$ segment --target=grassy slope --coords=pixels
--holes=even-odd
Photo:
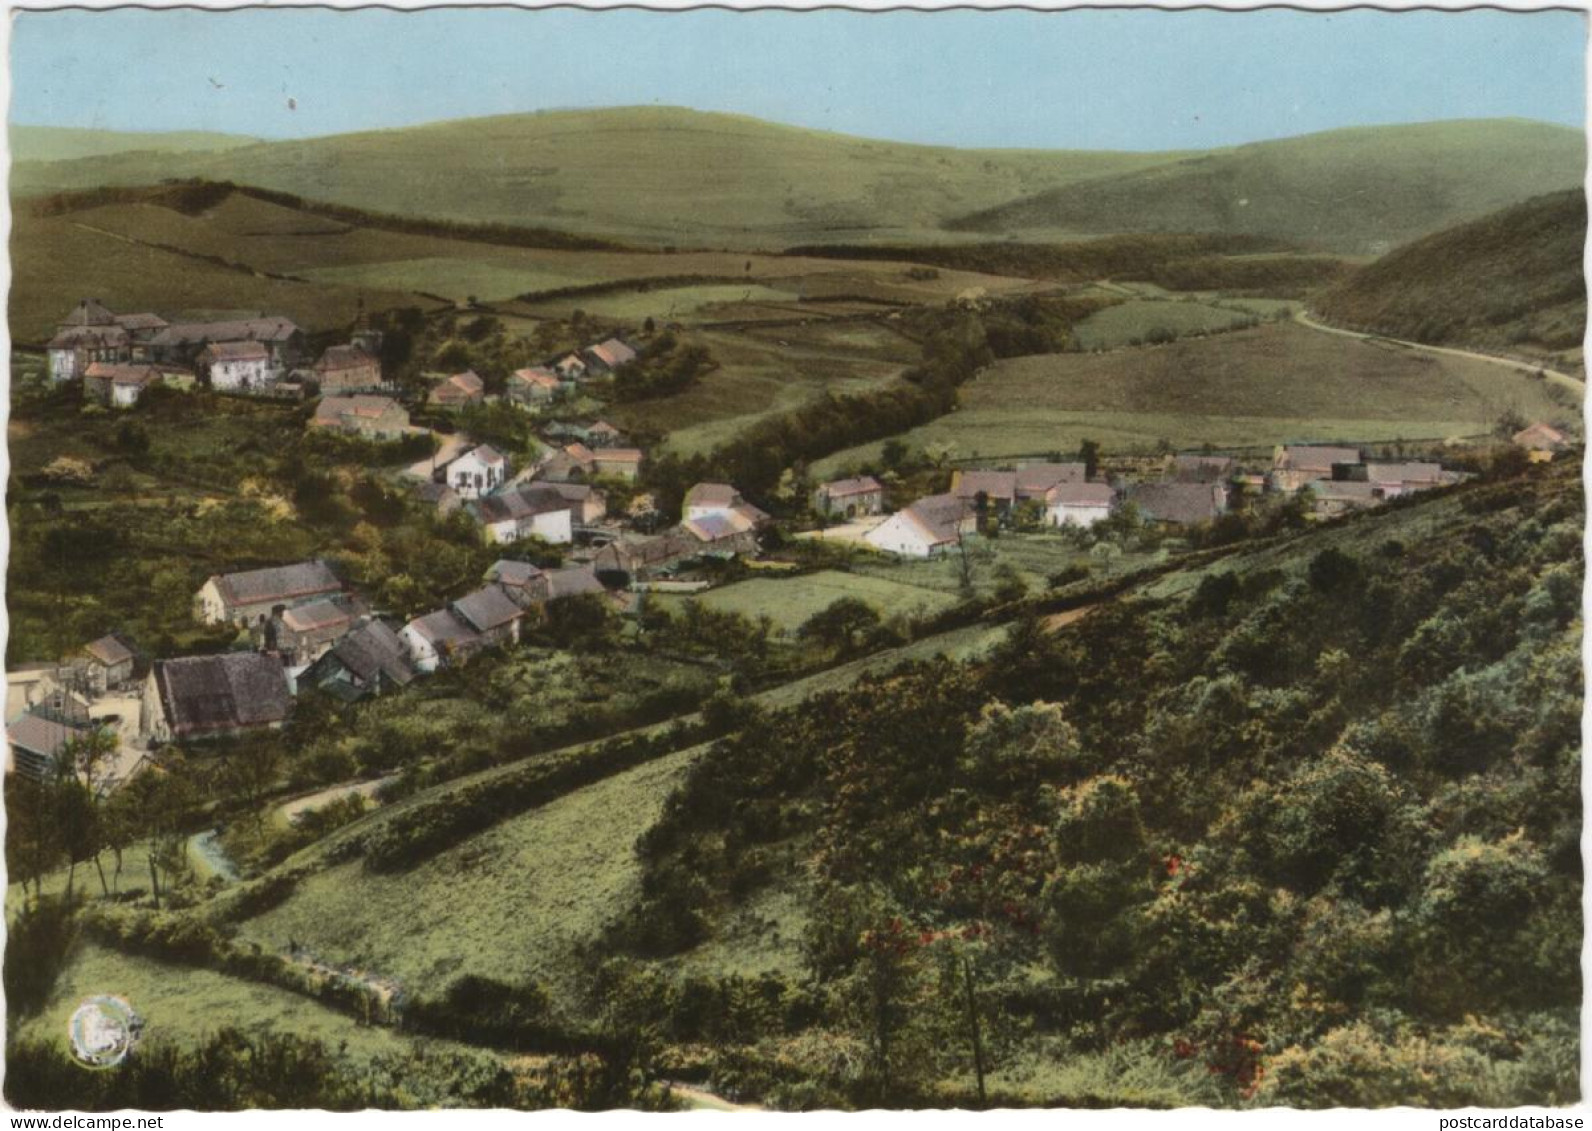
[[[1577,190],[1540,197],[1398,248],[1316,298],[1313,305],[1332,322],[1407,339],[1488,347],[1533,347],[1554,350],[1579,349],[1584,334],[1587,304],[1581,263],[1587,228],[1585,194]]]
[[[960,457],[995,457],[1075,450],[1083,437],[1098,440],[1110,450],[1149,450],[1163,437],[1179,447],[1268,445],[1289,440],[1340,438],[1359,441],[1450,437],[1486,433],[1510,407],[1529,419],[1566,415],[1538,382],[1490,363],[1429,355],[1280,324],[1158,347],[1104,353],[1043,355],[1000,362],[963,388],[960,410],[905,435],[910,444],[951,443]],[[834,455],[814,466],[814,474],[825,474],[876,457],[878,445],[867,445]]]
[[[150,155],[203,151],[219,151],[258,143],[258,139],[242,135],[200,131],[131,132],[10,124],[9,143],[13,161],[64,161],[134,152]]]
[[[706,591],[695,599],[711,610],[734,612],[754,618],[767,612],[779,630],[794,631],[807,619],[843,597],[859,597],[887,618],[897,614],[917,615],[934,614],[956,603],[956,595],[880,577],[826,570],[790,578],[757,578]],[[675,609],[684,602],[684,598],[664,597],[662,603]]]
[[[1051,190],[961,218],[952,226],[985,233],[1186,231],[1283,237],[1348,252],[1375,252],[1534,194],[1569,188],[1582,180],[1586,147],[1579,131],[1530,121],[1506,119],[1347,129],[1252,145]]]
[[[178,175],[233,180],[373,209],[454,219],[539,224],[592,234],[619,235],[665,244],[764,245],[853,237],[885,228],[898,233],[935,230],[943,219],[1084,178],[1161,164],[1169,155],[1049,151],[973,151],[907,145],[782,126],[743,117],[663,107],[641,107],[500,116],[251,146],[217,154],[128,154],[64,163],[23,162],[13,171],[13,192],[25,194],[111,184],[143,184]]]

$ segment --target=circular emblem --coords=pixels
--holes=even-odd
[[[109,1068],[121,1063],[136,1042],[143,1028],[143,1020],[125,999],[112,995],[97,995],[84,1000],[73,1013],[69,1022],[69,1035],[74,1055],[82,1065],[92,1068]]]

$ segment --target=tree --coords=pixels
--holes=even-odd
[[[880,625],[879,613],[857,597],[845,597],[837,600],[824,609],[814,614],[797,629],[798,638],[813,641],[821,646],[841,654],[848,653],[858,646],[864,634]]]
[[[1101,452],[1100,444],[1096,440],[1084,439],[1080,444],[1078,455],[1078,460],[1084,464],[1086,478],[1093,479],[1097,474]]]

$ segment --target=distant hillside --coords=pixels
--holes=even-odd
[[[256,144],[258,139],[241,135],[196,131],[154,132],[122,132],[102,130],[14,125],[9,126],[9,140],[12,161],[19,162],[76,160],[132,152],[165,154],[198,151],[219,151]]]
[[[125,153],[66,162],[23,160],[13,168],[12,192],[23,195],[192,177],[235,181],[365,209],[471,222],[538,226],[660,244],[769,247],[804,242],[935,235],[947,218],[1084,179],[1151,167],[1183,154],[958,150],[869,140],[767,123],[751,118],[670,108],[629,108],[513,115],[255,145],[223,152]]]
[[[1581,259],[1587,233],[1586,203],[1581,189],[1543,196],[1427,237],[1393,251],[1321,295],[1315,304],[1321,315],[1337,324],[1425,342],[1569,350],[1582,345],[1588,308]]]
[[[1169,231],[1259,235],[1307,243],[1343,253],[1378,254],[1407,241],[1533,195],[1569,188],[1582,182],[1586,149],[1581,132],[1556,125],[1512,119],[1450,122],[1341,130],[1245,146],[1053,189],[960,218],[949,225],[955,230],[986,233],[1084,233]]]

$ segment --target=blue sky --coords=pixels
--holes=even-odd
[[[252,9],[232,12],[122,10],[18,13],[12,36],[13,122],[113,129],[202,129],[275,137],[307,136],[478,115],[555,108],[658,103],[732,112],[871,137],[962,146],[1139,149],[1197,148],[1353,125],[1468,117],[1528,117],[1580,126],[1584,119],[1585,16],[1572,12],[1348,13],[1095,10],[1060,12],[681,12],[461,9],[410,12]]]

